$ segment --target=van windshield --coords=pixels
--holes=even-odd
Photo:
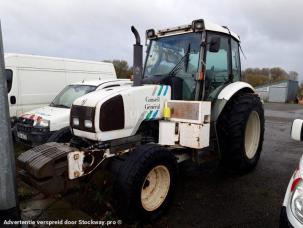
[[[96,90],[96,86],[84,85],[70,85],[66,87],[56,96],[56,97],[50,105],[51,107],[70,108],[75,100],[80,97],[95,90]]]

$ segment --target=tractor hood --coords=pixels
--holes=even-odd
[[[100,90],[97,90],[93,92],[87,94],[77,99],[73,102],[73,105],[81,105],[91,107],[96,107],[96,106],[100,101],[104,99],[106,100],[107,98],[126,90],[128,90],[132,88],[131,85],[128,85],[124,86],[112,87]]]
[[[171,88],[167,85],[146,85],[142,86],[127,86],[111,88],[93,92],[75,100],[71,110],[71,126],[75,135],[96,141],[106,141],[135,135],[142,121],[150,121],[162,118],[163,108],[166,101],[171,99]]]

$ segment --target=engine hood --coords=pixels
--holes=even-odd
[[[95,91],[80,97],[73,102],[73,105],[78,105],[90,107],[96,107],[100,100],[106,100],[110,97],[117,94],[121,93],[123,91],[130,90],[135,87],[133,87],[130,85],[127,85],[123,86],[106,88],[101,90],[97,90]]]
[[[76,100],[73,104],[71,113],[71,117],[78,125],[72,125],[74,135],[97,141],[106,141],[131,136],[135,134],[143,121],[151,121],[161,119],[163,115],[163,110],[165,102],[171,99],[171,88],[167,85],[145,85],[141,86],[135,86],[119,87],[92,92]],[[86,128],[84,123],[88,120],[91,121],[93,127],[89,128]]]
[[[61,129],[61,128],[69,126],[69,123],[70,109],[66,108],[60,108],[48,106],[46,106],[41,108],[35,109],[25,113],[26,114],[21,115],[21,118],[30,119],[36,119],[41,116],[44,120],[48,120],[50,123],[50,131],[55,131]]]

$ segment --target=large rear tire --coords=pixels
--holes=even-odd
[[[117,208],[120,215],[127,221],[141,220],[146,221],[151,221],[162,215],[168,208],[171,202],[175,186],[177,171],[177,164],[175,156],[169,151],[162,147],[155,144],[145,144],[138,147],[127,155],[121,158],[115,159],[111,165],[111,170],[115,172],[116,180],[114,186],[114,197],[117,202]]]
[[[261,154],[264,135],[264,112],[262,103],[260,99],[256,94],[248,93],[238,95],[231,100],[229,102],[223,111],[219,119],[217,126],[218,134],[223,165],[233,170],[243,173],[251,171],[257,164]]]

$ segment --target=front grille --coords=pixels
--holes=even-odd
[[[17,131],[26,133],[37,132],[48,132],[50,130],[49,127],[35,127],[25,124],[17,123]]]
[[[100,117],[99,122],[100,130],[106,132],[104,131],[109,131],[123,129],[125,124],[124,107],[123,99],[121,95],[116,95],[118,96],[113,97],[102,104],[101,108],[100,109]]]
[[[31,126],[20,124],[18,122],[17,127],[17,129],[18,131],[30,133],[31,132],[33,127]]]
[[[18,123],[21,123],[26,125],[33,126],[34,122],[34,120],[20,117],[18,120]]]
[[[83,106],[73,105],[71,109],[70,122],[70,126],[75,129],[82,130],[82,131],[95,132],[95,125],[94,121],[95,113],[95,109],[96,108]],[[84,125],[84,121],[87,120],[91,120],[92,122],[92,128],[86,128]],[[77,126],[73,124],[73,118],[78,118],[79,120],[79,125],[77,125]]]

